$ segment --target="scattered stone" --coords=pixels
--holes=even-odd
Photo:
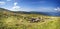
[[[40,19],[39,18],[35,19],[37,18],[32,18],[28,20],[31,22],[40,22]]]

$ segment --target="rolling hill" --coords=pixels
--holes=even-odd
[[[60,16],[58,15],[55,14],[57,13],[53,13],[49,12],[50,13],[44,12],[30,12],[18,11],[10,11],[6,9],[0,8],[0,29],[60,29]],[[58,14],[59,14],[59,13],[58,12]],[[52,14],[53,14],[53,15],[52,16]]]

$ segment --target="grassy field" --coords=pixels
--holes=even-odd
[[[0,13],[0,29],[60,29],[60,17],[54,16],[47,16],[36,14],[19,14],[7,13],[3,12],[5,13]],[[28,20],[31,18],[36,18],[34,19],[39,18],[41,19],[37,22],[32,22]]]

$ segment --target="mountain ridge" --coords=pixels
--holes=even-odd
[[[29,14],[38,14],[42,15],[53,16],[60,16],[60,12],[40,12],[32,11],[28,12],[24,11],[10,11],[6,9],[2,8],[0,8],[0,11],[7,11],[5,12],[9,11],[8,12],[18,13]]]

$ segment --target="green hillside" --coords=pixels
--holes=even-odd
[[[9,11],[5,11],[6,10],[0,9],[1,10],[3,10],[3,11],[0,11],[0,29],[60,29],[60,17],[52,16],[48,16],[37,14],[28,14],[20,13],[16,13]]]

